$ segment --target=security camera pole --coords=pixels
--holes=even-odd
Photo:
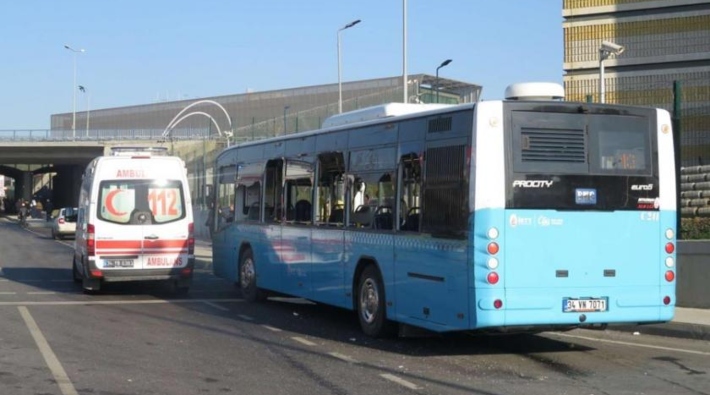
[[[604,60],[608,58],[611,55],[619,55],[625,51],[625,47],[608,41],[603,41],[599,49],[599,81],[600,103],[605,103],[605,91],[604,68]]]

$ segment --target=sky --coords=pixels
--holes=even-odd
[[[0,130],[49,129],[51,114],[72,112],[74,88],[76,92],[76,111],[128,106],[168,100],[179,100],[337,83],[337,30],[358,18],[363,22],[341,33],[341,78],[343,82],[402,75],[403,43],[403,0],[111,0],[24,0],[3,2],[0,8]],[[483,85],[483,100],[502,99],[506,85],[517,82],[536,81],[562,82],[563,45],[561,0],[407,0],[407,72],[433,74],[446,58],[453,61],[439,70],[440,77]],[[63,46],[86,50],[75,55]],[[85,92],[78,91],[77,85],[84,86]],[[74,60],[77,73],[74,85]]]

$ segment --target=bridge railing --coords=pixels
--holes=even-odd
[[[0,130],[0,141],[87,141],[137,140],[162,140],[164,130],[158,129],[104,130],[75,130],[77,131],[67,130],[27,129],[19,129],[17,130]],[[215,133],[217,132],[206,129],[180,129],[172,130],[170,134],[172,140],[217,140],[224,139]]]

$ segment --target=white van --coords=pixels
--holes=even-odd
[[[84,173],[79,199],[73,265],[73,277],[76,282],[81,282],[86,292],[99,291],[103,282],[158,280],[170,281],[177,293],[186,294],[192,281],[194,265],[194,227],[191,200],[184,162],[179,157],[167,156],[167,149],[162,147],[114,147],[110,155],[96,158],[88,165]]]

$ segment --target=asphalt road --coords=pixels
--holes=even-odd
[[[354,314],[296,299],[274,299],[257,305],[244,302],[234,287],[204,269],[198,270],[189,296],[178,299],[162,284],[110,284],[99,295],[85,295],[71,279],[71,241],[51,241],[48,229],[23,229],[15,223],[0,218],[0,394],[90,394],[95,395],[156,394],[570,394],[710,394],[710,346],[709,342],[651,336],[640,336],[610,331],[577,331],[520,336],[480,336],[458,335],[412,339],[370,339],[361,334]]]

